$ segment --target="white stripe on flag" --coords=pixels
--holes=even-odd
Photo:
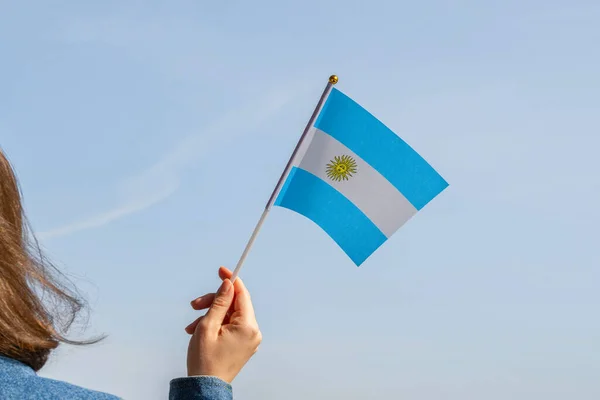
[[[315,129],[312,139],[303,149],[295,163],[298,167],[307,171],[318,177],[336,189],[362,211],[388,238],[417,212],[416,208],[387,180],[376,170],[341,143],[321,130]],[[348,156],[355,160],[357,165],[357,172],[347,180],[335,181],[329,178],[327,174],[327,167],[335,158],[342,156]]]

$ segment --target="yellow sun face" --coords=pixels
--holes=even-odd
[[[332,180],[338,182],[347,180],[357,173],[357,164],[355,160],[351,157],[346,155],[337,156],[327,164],[326,169],[327,176]]]

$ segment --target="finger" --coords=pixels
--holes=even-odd
[[[215,297],[215,293],[210,293],[205,295],[204,295],[193,300],[192,299],[191,305],[194,310],[202,310],[210,307],[213,302]]]
[[[254,309],[249,291],[246,288],[242,280],[240,278],[236,279],[235,292],[235,300],[234,309],[239,312],[243,320],[247,322],[255,322],[256,318]]]
[[[214,327],[211,329],[220,329],[221,326],[234,299],[234,289],[230,279],[225,279],[223,282],[216,295],[213,302],[205,316],[207,320],[208,325]]]
[[[186,333],[190,334],[190,335],[194,334],[195,330],[202,317],[200,317],[198,318],[185,328]]]
[[[238,276],[235,282],[234,283],[234,287],[236,295],[237,295],[243,292],[247,292],[247,289],[246,289],[242,279]],[[233,273],[232,271],[225,267],[220,267],[219,271],[219,275],[221,279],[229,279],[232,277]]]
[[[225,267],[220,267],[218,271],[220,279],[229,279],[233,276],[233,272],[232,271]]]
[[[255,314],[251,299],[250,293],[245,286],[242,279],[238,277],[234,283],[235,297],[235,310],[239,312],[243,319],[248,320],[255,320]],[[225,267],[221,267],[219,270],[219,276],[223,279],[229,279],[233,274],[230,270]]]

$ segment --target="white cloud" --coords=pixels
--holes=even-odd
[[[38,236],[42,239],[61,237],[81,231],[101,227],[129,215],[146,209],[164,200],[176,192],[180,184],[179,176],[181,171],[200,160],[217,146],[223,145],[237,138],[260,124],[277,113],[284,106],[292,100],[302,89],[301,85],[286,88],[277,88],[271,91],[261,99],[255,100],[246,106],[223,115],[200,133],[191,134],[179,142],[159,160],[155,164],[138,174],[130,177],[119,183],[116,188],[117,196],[121,201],[114,207],[104,212],[39,233]]]

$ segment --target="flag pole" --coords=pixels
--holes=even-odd
[[[276,197],[279,192],[292,168],[294,161],[301,146],[305,140],[319,113],[324,103],[332,88],[338,81],[338,77],[335,75],[331,75],[318,103],[307,124],[289,159],[287,164],[276,185],[250,238],[239,260],[231,278],[231,282],[235,281],[248,254],[265,220],[275,201]]]

